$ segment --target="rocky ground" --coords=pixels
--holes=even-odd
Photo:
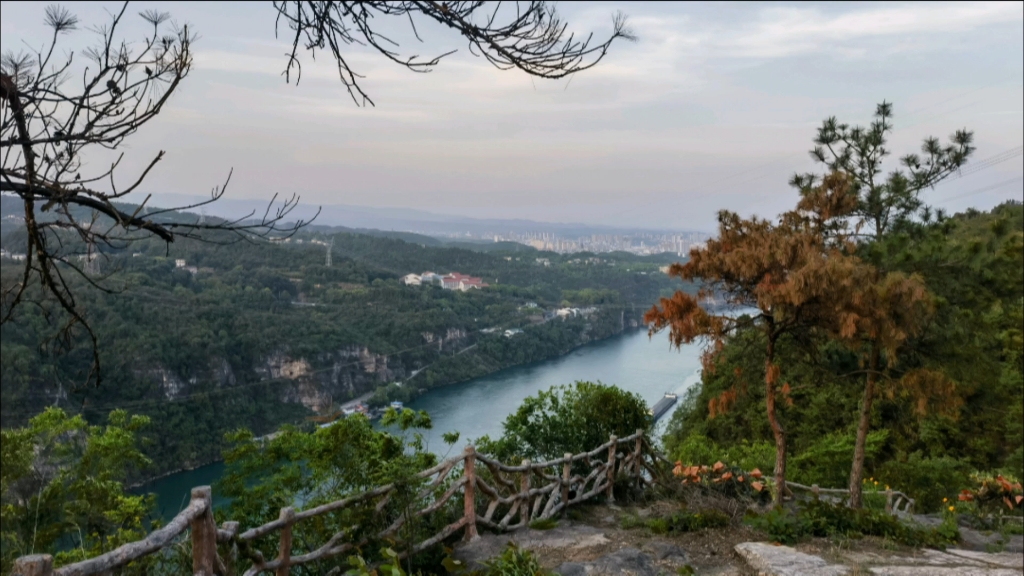
[[[684,574],[731,576],[854,576],[859,575],[890,576],[1019,576],[1024,574],[1024,557],[1015,540],[1002,548],[1015,551],[993,553],[977,550],[951,549],[944,551],[915,549],[893,546],[876,538],[837,541],[818,539],[794,547],[781,546],[766,542],[764,535],[738,524],[726,528],[679,534],[655,535],[645,528],[626,529],[620,528],[622,518],[627,515],[649,516],[666,512],[671,503],[659,502],[650,507],[640,508],[594,505],[573,510],[573,519],[565,519],[550,530],[526,530],[504,535],[487,534],[456,549],[455,557],[470,565],[477,564],[499,555],[509,542],[535,553],[544,567],[564,576],[630,575],[645,576]]]

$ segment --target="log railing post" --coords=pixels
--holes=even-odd
[[[475,447],[469,444],[465,449],[464,472],[465,481],[464,490],[464,503],[465,541],[471,541],[478,538],[478,533],[476,523],[475,498],[475,486],[476,482],[475,475]]]
[[[217,562],[217,548],[216,539],[217,535],[212,506],[212,491],[210,486],[200,486],[192,489],[191,498],[193,502],[200,500],[206,505],[203,512],[191,521],[191,533],[193,564],[193,576],[214,576]]]
[[[570,487],[572,455],[571,453],[565,453],[563,457],[565,461],[563,463],[561,487],[561,497],[563,504],[562,512],[563,516],[567,513],[569,502],[569,491]]]
[[[610,443],[608,455],[607,470],[607,478],[606,495],[608,504],[611,505],[614,501],[614,495],[613,493],[615,474],[617,443],[617,436],[613,434],[610,437]]]
[[[240,523],[236,521],[227,521],[222,524],[222,528],[230,534],[230,539],[226,544],[228,551],[227,557],[225,558],[226,570],[227,576],[235,576],[237,571],[238,559],[238,546],[235,537],[239,532]]]
[[[886,489],[886,503],[885,507],[886,513],[891,515],[893,512],[893,491],[888,486]]]
[[[275,576],[289,576],[290,568],[290,562],[292,543],[292,529],[295,512],[294,507],[286,507],[281,509],[279,519],[286,523],[280,532],[279,549],[278,559],[281,563],[275,572]]]
[[[35,555],[24,556],[16,559],[13,566],[12,576],[49,576],[52,574],[53,562],[52,556],[44,554],[33,554]]]
[[[819,500],[820,496],[820,489],[818,485],[817,484],[813,484],[811,488],[814,498],[815,501]]]
[[[640,486],[640,481],[643,470],[642,451],[643,433],[643,429],[637,429],[637,438],[635,443],[634,458],[634,475],[636,484],[639,489]]]
[[[523,518],[528,526],[531,519],[531,512],[532,508],[529,494],[531,482],[531,461],[528,459],[523,459],[522,464],[525,468],[522,474],[521,479],[520,516],[522,520]]]

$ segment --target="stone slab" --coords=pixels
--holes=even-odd
[[[1021,576],[1023,570],[1017,570],[1005,568],[997,568],[966,566],[943,567],[937,566],[884,566],[870,568],[870,573],[876,576]]]
[[[651,558],[635,548],[625,548],[590,562],[581,563],[577,562],[566,562],[556,568],[555,573],[565,576],[656,576],[657,572]]]
[[[955,556],[964,558],[990,565],[1008,568],[1012,568],[1024,570],[1024,554],[1008,552],[998,553],[990,553],[959,549],[947,549],[947,553]]]
[[[560,525],[555,528],[548,530],[525,529],[505,534],[483,534],[472,542],[459,544],[455,547],[454,558],[463,562],[472,569],[482,569],[485,561],[501,554],[510,541],[520,548],[536,551],[546,548],[565,549],[582,549],[611,543],[602,530],[587,525],[577,524]]]
[[[768,576],[844,576],[850,574],[850,568],[842,565],[830,565],[820,557],[804,553],[787,546],[779,546],[757,542],[746,542],[735,546],[736,551],[759,575]]]
[[[960,548],[974,551],[985,552],[993,548],[1002,548],[1005,552],[1024,553],[1024,536],[1018,535],[1014,535],[1004,536],[997,532],[983,532],[968,528],[960,528],[961,537]]]

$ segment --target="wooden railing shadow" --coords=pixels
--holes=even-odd
[[[49,555],[24,556],[15,561],[13,574],[23,576],[101,576],[162,551],[186,535],[192,542],[192,572],[197,576],[254,576],[272,571],[277,576],[288,576],[290,568],[325,561],[354,551],[374,540],[394,539],[406,524],[439,512],[451,513],[456,495],[462,493],[463,504],[460,516],[421,541],[410,544],[399,555],[403,558],[424,551],[463,530],[465,541],[478,538],[478,526],[499,532],[520,529],[537,520],[552,518],[573,506],[601,496],[613,503],[616,478],[625,478],[640,491],[657,483],[664,473],[664,457],[655,452],[641,429],[626,438],[610,437],[609,441],[587,452],[538,463],[527,461],[513,467],[479,454],[470,446],[460,455],[414,475],[410,479],[417,488],[413,501],[424,504],[422,508],[401,511],[387,526],[368,534],[357,525],[342,525],[329,540],[308,551],[297,550],[293,529],[301,523],[361,506],[381,516],[401,490],[393,483],[299,512],[292,507],[282,508],[279,519],[242,531],[238,522],[226,521],[218,529],[214,521],[210,486],[193,488],[190,504],[162,528],[142,539],[88,560],[55,568]],[[275,558],[267,560],[256,544],[260,539],[276,533],[279,539]],[[327,572],[341,573],[339,567]]]

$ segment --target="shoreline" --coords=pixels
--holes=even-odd
[[[511,365],[464,380],[451,382],[429,388],[417,394],[417,398],[432,391],[458,385],[464,385],[477,379],[489,377],[507,370],[518,369],[532,365],[536,365],[565,357],[582,348],[634,333],[640,330],[644,327],[626,328],[603,338],[591,340],[573,347],[562,354],[553,355],[543,359],[525,363]],[[125,487],[129,490],[135,490],[179,473],[189,472],[224,461],[223,457],[211,460],[192,467],[181,467],[172,471],[165,472],[142,481]],[[370,391],[362,394],[356,398],[346,401],[343,406],[364,401],[374,392]],[[426,372],[425,368],[420,373]]]

